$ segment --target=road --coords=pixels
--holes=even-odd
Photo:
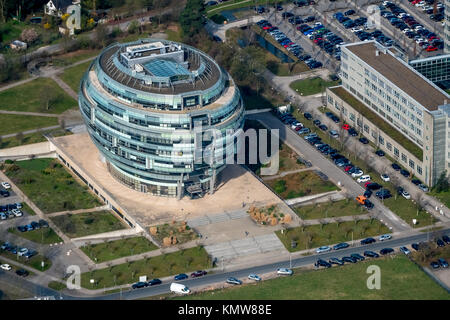
[[[292,130],[288,129],[286,125],[270,113],[261,113],[248,116],[251,119],[258,120],[264,123],[268,128],[275,129],[279,129],[281,139],[296,152],[303,155],[303,157],[317,167],[331,179],[335,184],[339,184],[349,192],[351,197],[355,198],[365,192],[364,188],[343,171],[338,169],[336,165],[324,156]],[[389,227],[396,231],[405,231],[410,229],[410,226],[398,217],[391,211],[382,204],[379,200],[374,197],[372,201],[376,207],[371,211]]]
[[[264,280],[264,275],[272,273],[278,268],[296,268],[311,265],[320,258],[327,260],[332,257],[340,258],[355,253],[361,254],[366,250],[378,251],[386,247],[395,248],[417,242],[415,243],[426,241],[432,236],[424,231],[419,233],[400,238],[394,238],[390,240],[382,242],[377,242],[373,244],[362,246],[359,243],[346,249],[319,254],[287,260],[239,270],[224,272],[218,271],[203,277],[193,279],[189,279],[178,282],[187,285],[191,289],[197,289],[216,284],[222,284],[228,277],[245,278],[251,273],[259,274]],[[170,282],[157,286],[99,296],[93,296],[89,297],[85,295],[78,297],[74,295],[61,294],[63,299],[72,300],[88,299],[95,300],[139,299],[169,293]],[[54,295],[57,299],[60,295],[51,290],[32,283],[27,284],[35,292],[42,290],[42,295]],[[14,279],[21,284],[28,281],[11,274],[10,277]],[[450,233],[450,227],[440,231],[446,234]],[[0,272],[0,277],[4,277],[4,272]]]

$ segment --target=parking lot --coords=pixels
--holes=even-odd
[[[262,29],[300,60],[304,61],[311,69],[325,67],[335,72],[339,69],[340,51],[339,45],[351,42],[370,40],[374,39],[388,47],[395,47],[399,53],[412,59],[423,58],[441,54],[443,50],[443,28],[440,22],[434,22],[429,19],[428,11],[417,11],[417,7],[405,0],[406,4],[397,4],[387,1],[372,1],[368,0],[350,1],[341,0],[332,2],[324,1],[315,4],[311,4],[305,0],[301,0],[303,4],[299,6],[296,0],[293,4],[261,6],[257,7],[257,12],[263,16],[266,21],[259,24]],[[380,18],[372,20],[369,6],[375,6]]]
[[[19,220],[23,217],[29,215],[28,209],[21,206],[23,201],[20,196],[17,195],[12,188],[8,188],[0,187],[0,224],[13,219],[15,220]]]

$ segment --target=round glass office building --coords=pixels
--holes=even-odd
[[[239,91],[230,76],[212,58],[192,47],[179,43],[163,40],[143,39],[135,42],[110,45],[93,61],[81,80],[79,94],[79,106],[91,138],[99,150],[111,174],[122,183],[136,190],[157,195],[181,198],[185,195],[193,197],[201,196],[207,192],[212,192],[220,180],[222,170],[237,151],[236,144],[232,142],[244,124],[244,107]]]

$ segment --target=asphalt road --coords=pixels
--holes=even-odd
[[[255,267],[247,268],[235,271],[214,273],[203,277],[178,281],[192,289],[224,282],[229,277],[235,277],[241,279],[246,278],[250,273],[254,273],[258,274],[264,278],[263,274],[273,273],[278,268],[295,268],[314,264],[320,258],[326,260],[332,257],[342,258],[343,256],[347,256],[353,253],[363,254],[364,250],[370,250],[378,252],[382,249],[387,247],[394,248],[401,246],[406,246],[416,242],[420,242],[427,241],[429,236],[431,237],[427,232],[417,234],[401,238],[395,238],[382,242],[377,242],[373,244],[362,246],[358,243],[348,248],[337,251],[331,251],[326,253],[297,258],[295,259],[273,263]],[[88,299],[103,300],[130,299],[139,299],[169,293],[170,283],[164,283],[154,287],[150,287],[106,295],[88,298]],[[86,297],[79,298],[71,296],[63,295],[63,299],[86,299]],[[438,231],[447,234],[450,232],[450,228]]]
[[[298,134],[291,130],[277,118],[270,113],[267,112],[248,116],[248,118],[262,121],[268,127],[274,129],[279,129],[280,138],[298,153],[303,155],[303,157],[317,167],[324,173],[336,184],[341,184],[354,198],[364,193],[365,189],[352,178],[342,170],[337,167],[332,161],[324,156],[302,138]],[[389,227],[396,231],[405,231],[411,229],[409,225],[399,218],[391,211],[387,208],[375,197],[371,200],[375,206],[371,211]]]

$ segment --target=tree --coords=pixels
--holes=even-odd
[[[25,42],[29,44],[31,44],[36,41],[39,37],[39,35],[34,28],[27,28],[23,30],[20,36],[20,39]]]
[[[139,22],[137,20],[133,20],[129,25],[127,31],[128,29],[128,33],[132,34],[136,33],[139,29]]]
[[[445,192],[449,190],[450,186],[447,176],[447,172],[445,169],[440,175],[438,180],[433,188],[434,190],[435,191],[439,193],[441,192]]]
[[[183,31],[185,37],[191,37],[198,33],[202,28],[204,20],[205,5],[203,0],[188,0],[184,9],[181,13],[179,21]]]
[[[102,47],[100,48],[104,48],[107,44],[107,41],[109,37],[108,31],[107,27],[103,24],[98,24],[96,28],[95,29],[94,37],[96,44]]]
[[[46,84],[41,88],[40,95],[41,107],[45,108],[46,111],[50,110],[50,109],[54,103],[58,100],[58,95],[55,91],[50,85]]]

